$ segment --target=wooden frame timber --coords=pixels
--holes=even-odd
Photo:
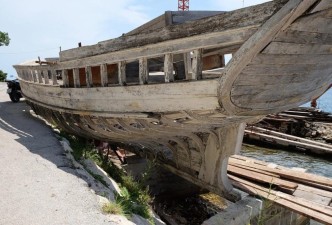
[[[85,137],[131,145],[130,150],[144,156],[156,159],[158,163],[175,173],[201,186],[235,201],[240,197],[232,191],[232,187],[226,176],[227,158],[240,149],[245,123],[257,121],[266,115],[298,106],[322,94],[332,82],[332,12],[332,5],[330,0],[276,0],[266,3],[176,25],[169,25],[153,30],[144,30],[144,25],[136,32],[90,46],[85,46],[60,52],[59,60],[50,62],[34,61],[14,66],[18,74],[24,96],[36,113],[53,122],[68,132]],[[233,54],[232,60],[225,65],[225,54]],[[52,78],[50,83],[49,74]]]

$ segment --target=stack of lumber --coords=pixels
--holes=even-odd
[[[332,224],[332,179],[316,175],[298,171],[245,157],[243,156],[235,155],[229,158],[228,175],[234,186],[248,193],[256,196],[260,196],[292,210],[306,216],[325,224]]]
[[[255,126],[249,126],[245,131],[245,137],[254,140],[262,141],[280,146],[296,148],[317,154],[332,154],[332,145],[319,142],[287,134],[286,134]]]
[[[281,112],[281,113],[268,115],[264,120],[270,121],[273,120],[279,121],[282,120],[289,121],[287,120],[299,121],[301,120],[321,122],[332,122],[332,115],[329,113],[315,108],[309,107],[297,107],[299,108],[294,108],[287,111],[285,111]]]

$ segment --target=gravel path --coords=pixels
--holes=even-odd
[[[6,93],[6,83],[0,82],[0,201],[0,225],[63,225],[68,224],[72,225],[95,224],[133,224],[117,216],[104,215],[101,211],[98,198],[89,187],[88,181],[78,174],[76,170],[72,168],[71,163],[64,155],[64,151],[50,128],[43,122],[34,117],[29,113],[30,109],[22,98],[20,103],[12,103]]]

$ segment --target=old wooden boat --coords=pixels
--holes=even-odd
[[[276,0],[267,3],[229,12],[217,13],[212,16],[190,21],[174,23],[175,14],[168,13],[133,31],[118,38],[100,42],[96,45],[80,47],[60,52],[59,59],[24,63],[14,66],[19,76],[24,96],[36,113],[53,122],[69,132],[86,137],[138,146],[138,153],[156,158],[160,164],[177,174],[203,187],[232,199],[238,198],[227,179],[226,172],[228,157],[240,150],[245,123],[259,120],[262,116],[298,106],[320,95],[332,83],[332,0]],[[223,66],[224,54],[232,54],[232,59],[227,65]],[[162,67],[164,73],[155,73]]]

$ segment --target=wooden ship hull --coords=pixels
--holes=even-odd
[[[257,121],[266,115],[295,107],[309,101],[323,93],[332,82],[332,4],[330,0],[277,0],[263,4],[229,12],[216,13],[212,16],[177,24],[174,23],[174,16],[168,12],[147,24],[121,37],[96,44],[60,52],[60,59],[24,63],[14,66],[19,76],[24,96],[35,112],[69,132],[85,137],[133,145],[133,151],[157,160],[162,166],[200,186],[234,200],[239,198],[228,181],[226,173],[228,157],[240,150],[245,124]],[[232,58],[228,64],[224,65],[224,54],[232,54]],[[161,67],[163,72],[156,73]]]

